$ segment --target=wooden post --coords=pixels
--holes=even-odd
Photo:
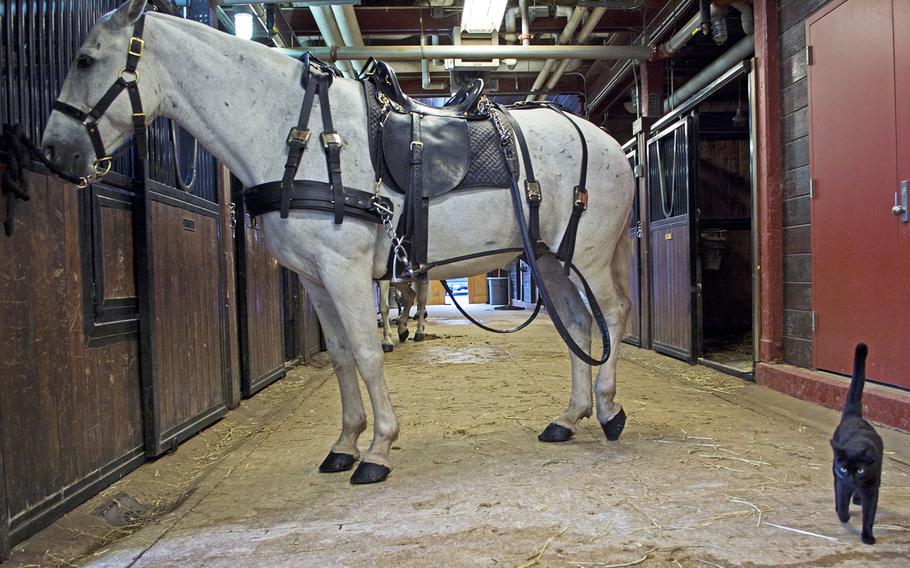
[[[468,299],[469,303],[487,303],[487,285],[486,274],[482,274],[473,276],[468,279]]]
[[[783,359],[783,251],[782,228],[781,136],[780,83],[779,73],[780,59],[777,2],[773,0],[756,0],[754,4],[755,24],[756,87],[757,171],[758,212],[760,240],[759,275],[761,295],[758,361],[775,362]]]
[[[664,63],[661,59],[657,61],[648,61],[640,63],[641,87],[639,94],[639,103],[641,111],[641,117],[658,118],[663,115],[664,73]]]
[[[228,372],[230,389],[227,394],[229,408],[236,408],[240,403],[241,397],[238,325],[237,304],[235,254],[236,217],[237,212],[233,205],[231,185],[231,175],[228,169],[222,165],[219,173],[221,214],[222,246],[226,277],[225,299],[227,319],[226,325]]]

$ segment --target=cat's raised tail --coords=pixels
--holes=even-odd
[[[850,386],[848,391],[846,403],[843,410],[843,417],[853,415],[858,416],[862,416],[862,396],[865,379],[865,365],[868,349],[864,343],[858,343],[855,349],[853,372]]]

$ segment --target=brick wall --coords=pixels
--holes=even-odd
[[[805,54],[805,20],[808,15],[827,4],[829,0],[781,0],[779,7],[782,138],[783,241],[784,257],[784,357],[786,362],[803,367],[812,367],[812,341],[811,318],[812,301],[811,228],[809,190],[808,87],[807,70]]]

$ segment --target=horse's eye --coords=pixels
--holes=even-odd
[[[89,67],[95,62],[94,58],[87,55],[79,55],[76,61],[77,68],[84,69]]]

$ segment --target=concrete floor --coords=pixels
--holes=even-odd
[[[564,407],[569,392],[568,359],[556,333],[544,316],[524,332],[507,336],[487,334],[473,327],[448,307],[431,308],[427,342],[401,345],[387,357],[386,376],[403,427],[393,452],[396,468],[385,484],[351,487],[347,474],[319,474],[316,469],[338,432],[340,402],[330,368],[300,368],[170,455],[146,465],[14,551],[11,563],[20,565],[159,566],[591,566],[908,566],[910,555],[910,435],[879,427],[887,452],[876,533],[878,545],[868,547],[859,541],[858,514],[845,526],[834,515],[829,440],[839,414],[718,373],[627,346],[619,365],[618,396],[630,418],[620,442],[608,443],[595,420],[587,419],[573,441],[556,445],[540,444],[535,436]],[[471,311],[498,325],[516,324],[527,312],[498,312],[479,305]]]

